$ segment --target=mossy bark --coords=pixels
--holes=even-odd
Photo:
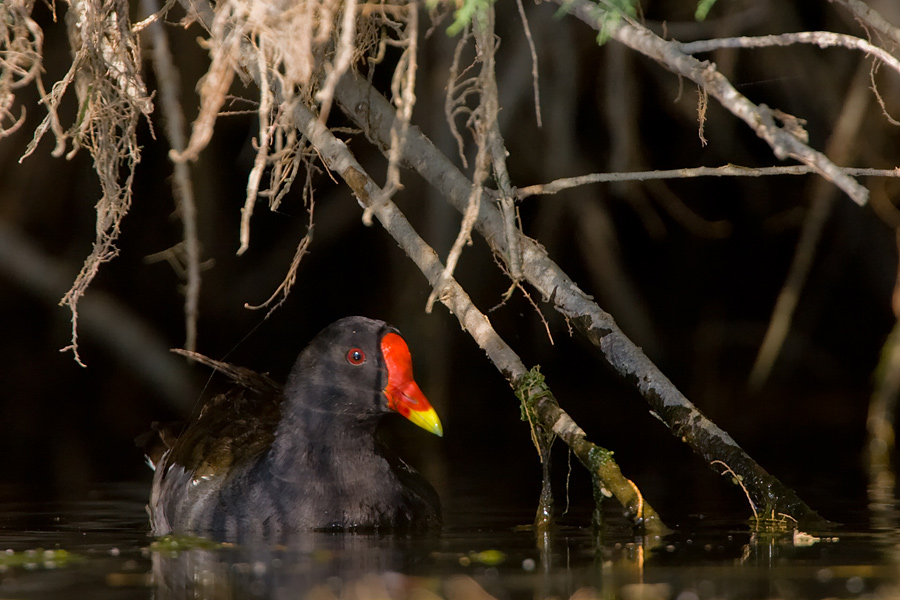
[[[536,445],[543,439],[558,436],[564,441],[591,475],[595,502],[595,523],[597,523],[601,503],[604,498],[615,497],[624,507],[626,515],[637,525],[641,525],[647,533],[660,535],[669,531],[658,514],[644,499],[636,485],[624,476],[613,458],[613,453],[587,440],[584,432],[559,405],[546,383],[537,366],[515,381],[514,388],[522,404],[523,420],[528,420],[536,434]],[[548,471],[544,472],[544,488],[542,492],[542,507],[545,492],[549,493]],[[539,511],[536,523],[541,520]],[[550,458],[542,455],[542,461]]]

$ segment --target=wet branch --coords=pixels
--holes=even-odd
[[[823,521],[791,490],[757,464],[729,435],[705,417],[665,376],[619,328],[611,316],[603,310],[571,280],[536,241],[518,233],[523,255],[523,273],[526,280],[600,350],[613,368],[638,390],[651,407],[651,411],[663,421],[675,435],[683,439],[709,464],[717,460],[724,462],[741,477],[756,506],[770,512],[787,514],[800,521]],[[415,127],[410,127],[404,155],[408,165],[422,176],[461,213],[466,209],[472,182]],[[360,76],[348,73],[336,87],[336,99],[343,110],[383,152],[387,153],[392,112],[386,99]],[[506,256],[504,221],[498,208],[486,199],[480,205],[476,228],[498,256]]]

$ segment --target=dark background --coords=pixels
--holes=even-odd
[[[793,255],[801,224],[819,187],[814,176],[688,180],[648,184],[593,185],[520,203],[524,232],[542,242],[552,258],[606,309],[690,399],[768,469],[829,518],[845,519],[864,506],[866,485],[862,463],[866,410],[881,346],[894,322],[890,301],[897,270],[893,180],[865,179],[874,200],[863,209],[837,193],[784,350],[766,387],[750,394],[747,377]],[[166,142],[160,124],[140,129],[143,152],[116,259],[104,266],[83,300],[79,344],[87,369],[59,350],[70,343],[70,311],[57,305],[91,249],[99,189],[86,151],[69,160],[51,158],[49,138],[22,164],[17,162],[43,114],[30,87],[18,97],[29,113],[25,128],[0,142],[0,484],[36,498],[53,497],[109,481],[147,481],[151,476],[132,440],[154,421],[183,417],[224,382],[166,352],[184,343],[182,279],[167,263],[145,260],[181,241],[181,225],[174,210]],[[385,431],[434,482],[448,505],[474,498],[500,506],[536,503],[541,470],[510,387],[442,305],[425,315],[428,283],[383,230],[361,224],[361,211],[348,190],[320,174],[316,180],[313,241],[289,300],[269,317],[243,307],[266,300],[282,280],[309,220],[297,190],[273,214],[260,202],[253,217],[250,250],[238,258],[238,228],[257,127],[253,115],[220,118],[212,143],[193,167],[204,261],[198,351],[283,378],[300,349],[322,326],[351,313],[385,319],[401,329],[413,352],[417,379],[442,416],[446,433],[442,441],[391,419]],[[555,6],[526,4],[540,61],[543,128],[535,127],[528,53],[514,4],[497,4],[502,121],[513,183],[519,187],[590,172],[724,165],[767,166],[778,162],[748,128],[711,100],[702,145],[698,136],[696,88],[613,41],[598,48],[595,32],[570,17],[555,18]],[[456,276],[493,323],[529,367],[539,363],[558,399],[595,442],[608,448],[664,518],[747,510],[742,492],[711,471],[649,414],[646,406],[540,297],[532,297],[549,324],[553,345],[534,307],[518,293],[500,306],[509,282],[496,266],[482,239],[464,250]],[[796,47],[721,52],[710,57],[747,97],[807,120],[811,147],[824,149],[851,85],[870,85],[853,75],[870,64],[858,51]],[[683,40],[822,29],[866,35],[837,4],[720,2],[705,23],[692,22],[694,2],[646,2],[643,7],[647,25]],[[422,40],[415,120],[451,158],[457,157],[442,114],[446,74],[455,41],[443,33],[446,22]],[[394,199],[425,238],[444,258],[459,228],[459,216],[410,171],[402,173],[405,189]],[[854,165],[889,169],[898,163],[898,133],[870,96],[870,110],[850,150]],[[189,118],[197,111],[193,85],[207,66],[196,28],[186,31],[173,24],[168,29],[184,82],[184,107]],[[45,32],[45,82],[54,82],[70,65],[64,29],[40,4],[34,10]],[[384,159],[358,135],[349,144],[376,180],[383,178]],[[896,118],[899,75],[883,67],[876,77],[888,107]],[[576,507],[590,506],[587,476],[573,463],[570,497]],[[568,470],[565,449],[558,443],[554,459],[560,505]],[[134,334],[137,353],[126,353],[116,342]],[[255,91],[236,84],[233,93],[253,97]],[[331,125],[346,125],[336,110]]]

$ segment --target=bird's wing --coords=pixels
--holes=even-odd
[[[215,360],[194,352],[177,349],[173,351],[221,372],[239,386],[228,392],[214,396],[203,405],[196,419],[176,435],[169,428],[157,428],[163,451],[171,449],[163,458],[166,468],[178,464],[195,479],[212,477],[229,472],[237,463],[253,460],[272,443],[279,419],[283,388],[267,376],[246,368]],[[152,456],[148,453],[148,460],[152,461]]]

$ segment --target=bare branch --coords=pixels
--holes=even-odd
[[[445,286],[440,299],[515,388],[525,381],[529,373],[519,357],[500,337],[491,325],[489,318],[478,310],[462,287],[452,277],[447,277],[436,252],[422,239],[393,202],[388,200],[374,207],[375,215],[384,228],[400,245],[427,278],[432,287]],[[634,519],[649,531],[659,532],[665,528],[658,515],[643,499],[632,482],[626,479],[608,453],[587,440],[584,432],[559,405],[545,387],[540,391],[528,392],[545,429],[558,435],[569,445],[602,487],[613,492]],[[346,145],[331,134],[307,107],[298,102],[294,106],[294,115],[299,127],[319,151],[322,159],[331,171],[339,174],[351,188],[362,205],[367,206],[379,193],[378,187],[352,155]],[[605,461],[594,460],[599,455],[605,456]]]
[[[538,128],[542,127],[541,105],[540,98],[539,82],[538,59],[537,53],[531,31],[524,8],[522,0],[516,0],[518,10],[528,44],[532,62],[532,80],[534,99],[535,117]]]
[[[819,174],[839,187],[857,204],[864,205],[868,199],[868,190],[842,171],[822,153],[811,148],[790,130],[776,125],[774,112],[764,105],[756,105],[739,93],[727,79],[708,61],[701,62],[683,51],[681,43],[664,40],[641,25],[622,19],[614,27],[611,34],[616,40],[658,62],[673,73],[689,78],[718,100],[728,110],[748,124],[756,134],[770,145],[776,157],[780,159],[792,158],[814,168]],[[599,29],[603,26],[594,9],[594,5],[584,0],[554,0],[591,27]]]
[[[514,280],[522,279],[521,253],[518,243],[518,229],[516,223],[516,213],[512,186],[506,163],[508,152],[504,143],[498,120],[499,107],[499,92],[496,79],[496,41],[494,31],[494,9],[492,5],[487,11],[487,22],[483,27],[476,23],[475,37],[483,64],[481,81],[482,97],[482,116],[495,177],[500,194],[500,208],[504,218],[505,231],[508,252],[505,256],[508,266],[508,272]]]
[[[269,68],[266,62],[266,38],[259,38],[256,56],[258,60],[257,69],[259,80],[260,100],[258,108],[259,134],[257,141],[257,150],[253,167],[248,177],[246,192],[245,203],[241,210],[240,239],[240,245],[237,254],[241,255],[249,248],[250,236],[250,221],[259,191],[259,184],[266,166],[273,134],[276,124],[272,122],[275,109],[275,103],[269,79]]]
[[[900,61],[887,51],[863,39],[849,35],[826,31],[811,31],[752,37],[745,37],[719,38],[682,43],[677,43],[682,53],[691,55],[726,48],[760,48],[778,46],[786,46],[796,44],[813,44],[821,48],[834,47],[842,47],[850,49],[856,49],[879,59],[900,74]]]
[[[766,167],[746,167],[730,164],[719,167],[703,167],[635,172],[613,173],[596,173],[567,178],[563,178],[544,184],[538,184],[515,189],[517,198],[522,199],[538,195],[550,195],[579,186],[597,183],[632,181],[643,181],[663,179],[676,179],[702,177],[754,177],[788,175],[806,175],[818,172],[813,167],[801,165]],[[839,169],[849,176],[864,177],[886,177],[893,178],[900,177],[900,168],[888,169],[854,168],[845,167]]]
[[[333,98],[334,89],[338,81],[349,68],[356,49],[356,0],[344,0],[343,15],[341,22],[341,31],[338,39],[335,58],[332,65],[326,66],[326,79],[316,96],[316,100],[321,104],[320,115],[320,120],[325,123],[329,114]],[[316,18],[321,18],[318,14]]]
[[[890,23],[878,12],[861,0],[830,0],[842,5],[846,8],[860,21],[865,25],[873,28],[882,35],[890,39],[895,44],[900,44],[900,28]]]
[[[150,25],[157,22],[166,15],[167,12],[175,5],[178,0],[166,0],[165,5],[160,9],[157,2],[152,3],[154,10],[146,17],[132,27],[132,33],[137,34]]]
[[[402,188],[400,180],[400,159],[402,152],[416,99],[415,88],[417,65],[418,37],[418,6],[414,3],[408,6],[407,19],[406,39],[398,43],[404,46],[404,51],[394,71],[392,82],[392,94],[397,107],[395,120],[392,126],[390,152],[389,150],[386,180],[382,190],[383,198],[374,199],[373,205],[392,198],[394,194]],[[371,226],[373,209],[369,206],[364,209],[363,222]]]
[[[603,353],[609,364],[637,389],[650,405],[653,412],[681,439],[688,443],[705,461],[722,460],[741,475],[756,505],[772,505],[782,512],[800,519],[822,521],[799,497],[749,457],[732,438],[703,415],[619,328],[611,316],[603,310],[568,277],[537,242],[519,234],[523,255],[524,276],[543,296]],[[472,184],[416,127],[411,127],[404,153],[405,161],[442,194],[459,211],[465,211]],[[348,74],[336,88],[336,98],[343,111],[365,130],[368,137],[382,147],[389,138],[390,104],[359,76]],[[502,256],[506,252],[503,220],[497,208],[490,203],[481,202],[476,228],[494,251]],[[512,373],[507,368],[497,365],[504,374]]]
[[[179,99],[180,91],[180,77],[172,57],[165,28],[157,18],[168,10],[176,0],[168,0],[163,8],[159,9],[157,0],[142,0],[142,11],[152,15],[141,22],[147,26],[152,42],[152,64],[156,76],[165,134],[175,152],[182,152],[187,145],[185,120]],[[185,293],[185,350],[196,350],[197,324],[201,283],[200,270],[200,247],[197,228],[197,213],[190,167],[183,161],[173,161],[174,184],[173,192],[178,212],[182,222],[186,280]]]

